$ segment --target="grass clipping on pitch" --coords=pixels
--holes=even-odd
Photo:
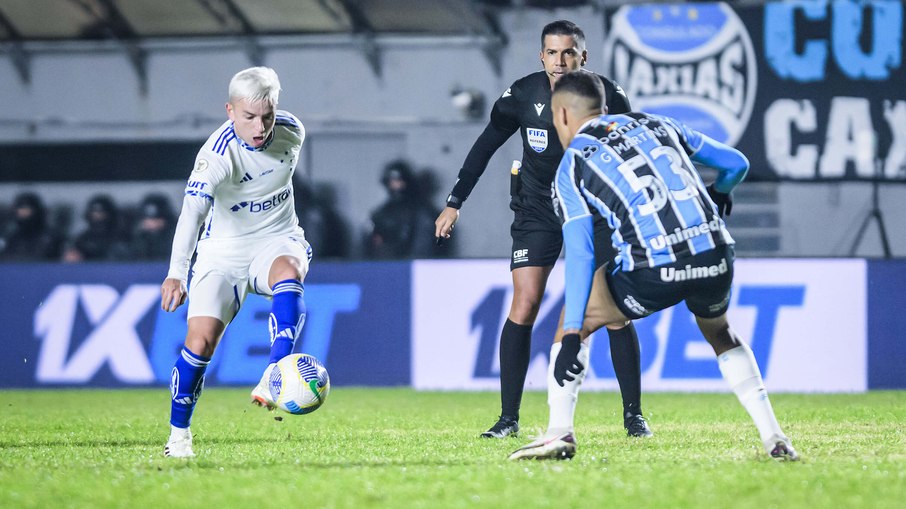
[[[745,508],[902,507],[906,486],[906,392],[829,395],[774,394],[772,398],[777,416],[804,460],[798,463],[775,463],[764,454],[754,426],[732,394],[644,394],[643,405],[656,437],[648,439],[627,439],[622,428],[618,393],[582,393],[577,414],[578,455],[567,462],[509,462],[505,456],[541,432],[547,421],[546,393],[528,392],[522,405],[522,436],[503,440],[478,439],[478,434],[493,423],[499,402],[497,393],[421,393],[406,389],[334,389],[323,408],[307,416],[269,413],[248,403],[248,389],[208,389],[201,397],[192,426],[197,457],[186,461],[162,457],[168,430],[169,390],[114,390],[0,391],[0,507],[153,507],[448,508],[724,507]]]

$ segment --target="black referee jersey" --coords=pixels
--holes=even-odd
[[[559,228],[559,224],[553,210],[551,198],[551,183],[564,151],[560,143],[552,120],[551,103],[552,91],[546,71],[542,70],[523,77],[512,84],[494,104],[488,124],[471,148],[458,175],[458,179],[447,201],[449,207],[460,208],[485,170],[492,156],[512,135],[516,130],[520,131],[523,142],[523,154],[519,189],[512,199],[511,206],[513,210],[537,211]],[[630,112],[629,100],[619,85],[608,78],[598,75],[604,85],[607,106],[611,114]]]

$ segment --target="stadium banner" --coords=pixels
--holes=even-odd
[[[867,329],[866,262],[862,260],[817,260],[813,259],[755,260],[737,260],[729,317],[734,330],[751,345],[768,387],[771,391],[806,392],[853,392],[867,390]],[[413,290],[412,335],[412,382],[415,388],[427,390],[499,390],[498,341],[509,310],[512,288],[507,260],[479,261],[427,261],[414,261],[412,277]],[[693,317],[682,304],[636,322],[641,352],[642,386],[645,391],[727,391],[712,350],[698,330]],[[546,390],[546,370],[549,360],[550,344],[558,321],[564,293],[563,264],[558,264],[552,273],[533,334],[531,361],[525,388]],[[590,373],[583,384],[583,390],[617,390],[606,332],[600,331],[592,340]]]
[[[870,311],[870,319],[868,328],[869,342],[868,375],[870,389],[906,389],[906,338],[903,333],[906,329],[906,273],[906,260],[869,260],[868,265],[868,307]]]
[[[324,359],[335,385],[398,386],[447,390],[498,390],[498,340],[509,309],[512,289],[507,260],[426,260],[411,262],[353,263],[316,263],[306,282],[308,318],[296,348]],[[797,259],[783,260],[738,259],[730,317],[735,330],[752,345],[770,390],[839,392],[906,388],[904,321],[906,261]],[[0,336],[0,387],[120,387],[165,385],[185,333],[185,305],[173,314],[159,310],[159,279],[167,267],[155,264],[0,265],[6,288],[15,289],[0,312],[4,329]],[[682,305],[638,321],[644,390],[725,390],[709,346],[703,341],[688,311]],[[256,383],[268,355],[267,324],[269,301],[250,295],[222,341],[208,372],[208,385],[251,385]],[[550,344],[563,302],[563,271],[555,267],[534,332],[528,389],[544,390]],[[617,389],[605,333],[599,333],[591,353],[591,373],[585,389]]]
[[[606,10],[608,28],[603,51],[604,73],[621,84],[628,94],[634,109],[675,117],[718,140],[738,147],[752,161],[750,179],[803,181],[878,180],[906,182],[906,71],[903,60],[904,6],[902,0],[793,0],[735,5],[725,2],[628,4]]]
[[[0,387],[83,386],[108,387],[166,385],[186,332],[186,305],[171,314],[160,310],[160,284],[168,268],[160,264],[88,264],[72,265],[38,264],[6,265],[1,266],[5,288],[16,290],[0,311],[3,325],[0,371]],[[308,314],[295,350],[318,356],[328,368],[332,385],[409,385],[409,287],[409,263],[318,263],[316,259],[304,285]],[[251,294],[227,330],[206,373],[206,385],[255,385],[268,362],[270,300]]]

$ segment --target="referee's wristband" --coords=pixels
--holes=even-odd
[[[447,198],[446,202],[446,206],[452,208],[456,209],[460,209],[463,201],[451,194]]]

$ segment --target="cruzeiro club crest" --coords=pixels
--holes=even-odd
[[[610,25],[612,29],[605,42],[605,60],[611,67],[608,72],[629,94],[633,109],[677,118],[691,127],[727,144],[735,145],[745,131],[751,115],[757,87],[757,68],[753,46],[745,25],[725,2],[660,5],[623,6],[613,14]]]

